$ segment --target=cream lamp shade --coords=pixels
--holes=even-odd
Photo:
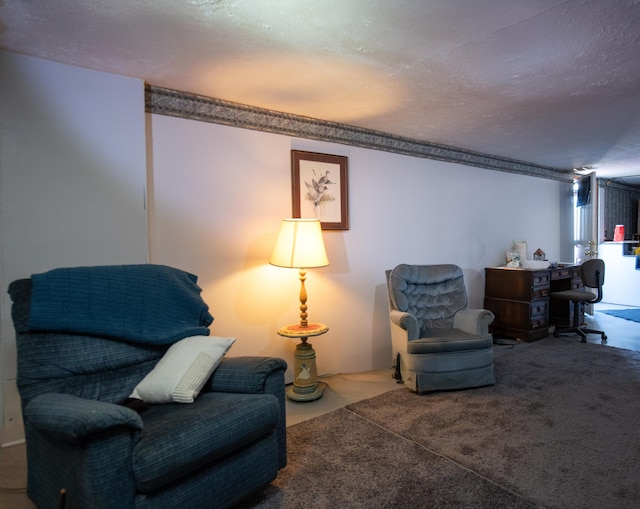
[[[316,219],[305,219],[294,218],[282,220],[280,229],[269,263],[276,266],[288,268],[310,268],[328,266],[329,262],[324,245],[320,220]]]

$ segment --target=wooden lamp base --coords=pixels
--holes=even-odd
[[[328,327],[323,324],[309,324],[305,327],[296,324],[287,326],[279,330],[277,334],[287,337],[296,338],[300,338],[301,342],[296,347],[294,354],[294,382],[292,386],[288,388],[286,395],[291,400],[301,402],[310,401],[314,401],[321,398],[328,384],[317,381],[316,355],[310,343],[306,343],[309,337],[321,335],[328,331]]]

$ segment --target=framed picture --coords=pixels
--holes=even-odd
[[[348,230],[348,170],[347,157],[310,152],[291,150],[292,168],[292,204],[294,218],[319,218],[323,230]]]

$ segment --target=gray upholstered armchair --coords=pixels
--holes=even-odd
[[[457,265],[410,265],[402,264],[390,271],[386,271],[389,294],[390,319],[392,342],[392,359],[395,370],[395,377],[413,391],[420,392],[460,389],[494,384],[493,343],[488,327],[495,317],[490,311],[482,309],[469,309],[462,270]]]
[[[212,375],[202,375],[211,352],[199,351],[189,366],[190,375],[180,374],[180,380],[165,397],[160,389],[168,378],[166,369],[179,370],[186,359],[173,356],[168,366],[165,361],[173,346],[191,341],[208,345],[227,338],[210,338],[208,328],[213,319],[200,295],[195,276],[171,267],[147,264],[139,265],[59,269],[12,282],[8,290],[13,301],[12,313],[17,339],[17,383],[21,398],[26,437],[29,496],[40,509],[58,507],[61,491],[66,491],[66,508],[146,508],[229,507],[271,482],[286,463],[284,381],[285,362],[277,357],[223,357]],[[147,390],[140,399],[131,395],[163,364],[165,370],[151,391]],[[204,386],[195,390],[191,376],[199,377]],[[172,402],[157,402],[168,396]]]

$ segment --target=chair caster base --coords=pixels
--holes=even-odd
[[[601,332],[593,331],[584,331],[578,332],[580,331],[572,330],[559,331],[553,330],[553,337],[556,338],[560,337],[560,334],[567,333],[574,333],[579,335],[582,343],[587,343],[586,333],[591,333],[600,334],[602,342],[606,342],[608,338],[606,334]]]

